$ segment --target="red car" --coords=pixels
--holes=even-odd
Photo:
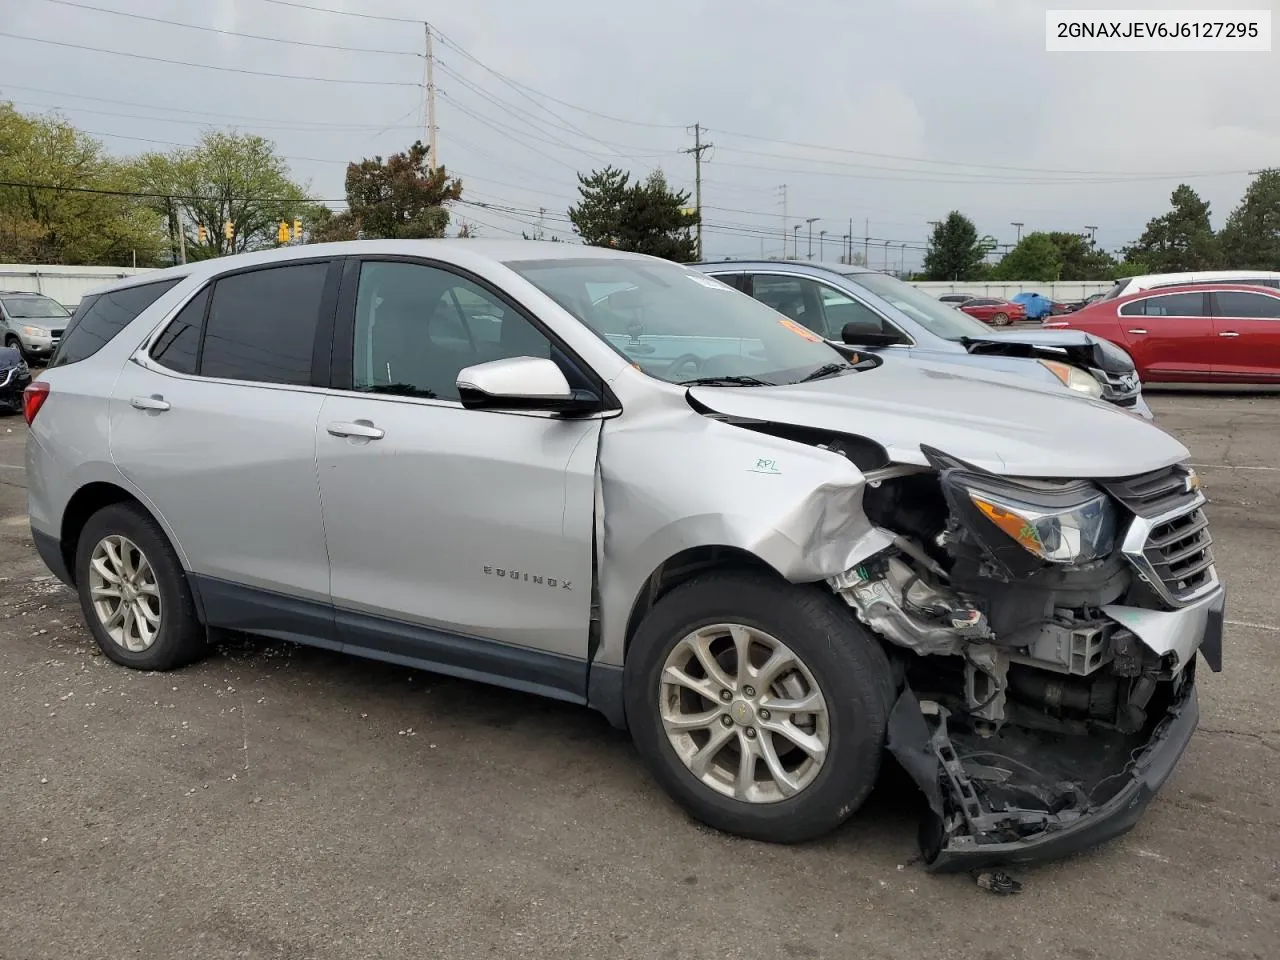
[[[1086,331],[1121,346],[1130,353],[1143,382],[1210,383],[1280,383],[1280,290],[1266,287],[1228,284],[1152,288],[1129,296],[1097,301],[1071,314],[1046,320],[1045,328],[1068,328]]]
[[[1025,306],[1005,299],[995,298],[972,298],[959,305],[959,309],[973,317],[994,326],[1003,326],[1026,318]]]

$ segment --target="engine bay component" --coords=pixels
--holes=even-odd
[[[1016,662],[1077,676],[1088,676],[1112,661],[1114,654],[1110,636],[1119,630],[1111,620],[1072,623],[1048,622],[1041,624],[1025,642],[1020,636],[1019,641],[1025,643],[1026,653],[1013,653],[1010,658]]]
[[[967,644],[991,637],[991,632],[981,611],[949,590],[930,582],[897,556],[886,552],[829,580],[832,589],[852,607],[860,619],[875,632],[896,644],[921,655],[957,655]]]

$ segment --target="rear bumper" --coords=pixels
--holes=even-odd
[[[56,537],[39,530],[33,526],[31,530],[32,539],[37,552],[47,567],[59,580],[68,585],[73,585],[71,577],[62,553],[60,541]]]

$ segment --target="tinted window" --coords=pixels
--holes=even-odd
[[[1221,291],[1212,293],[1215,315],[1223,317],[1262,318],[1280,318],[1280,298],[1259,294],[1240,292]]]
[[[200,332],[211,291],[207,286],[183,307],[157,339],[151,351],[152,358],[162,365],[178,372],[195,374]]]
[[[1204,295],[1200,293],[1181,293],[1150,297],[1124,305],[1120,310],[1121,315],[1127,316],[1170,317],[1198,317],[1205,316],[1204,303]]]
[[[714,273],[709,275],[722,282],[742,292],[745,287],[746,274],[742,273]]]
[[[129,287],[82,299],[66,327],[59,345],[48,366],[53,367],[81,361],[95,354],[141,313],[167,291],[180,282],[181,277],[168,280]]]
[[[456,375],[465,367],[494,360],[522,356],[551,358],[551,342],[531,323],[484,288],[460,276],[433,267],[403,262],[368,262],[362,265],[357,293],[352,385],[354,390],[457,401]]]
[[[306,385],[310,382],[313,349],[328,263],[308,263],[260,270],[219,279],[215,285],[205,330],[199,372],[202,376],[271,383]]]

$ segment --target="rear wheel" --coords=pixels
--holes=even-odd
[[[636,745],[657,779],[687,811],[706,824],[733,834],[771,842],[798,842],[826,834],[857,810],[875,785],[894,686],[885,653],[834,597],[818,588],[792,585],[759,574],[717,573],[691,580],[660,600],[638,629],[628,654],[625,673],[627,717]]]
[[[167,670],[200,658],[207,650],[204,631],[199,622],[184,571],[163,530],[147,512],[136,504],[118,503],[103,508],[89,519],[79,537],[76,560],[76,581],[86,622],[105,655],[118,663],[142,670]]]
[[[1009,314],[1002,312],[998,312],[992,318],[992,324],[996,326],[1001,326],[1008,325],[1010,321]]]

